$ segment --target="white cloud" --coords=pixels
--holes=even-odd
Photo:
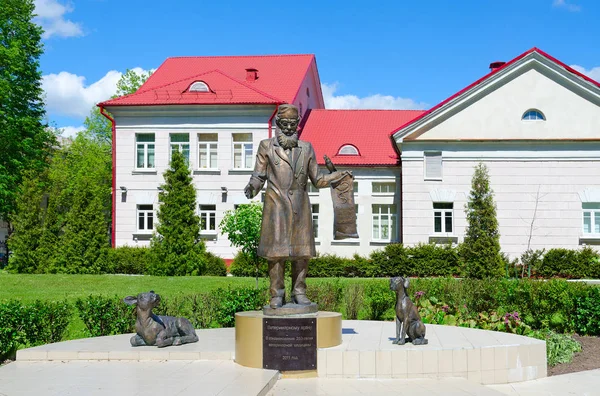
[[[590,69],[589,70],[581,66],[577,65],[570,65],[572,68],[598,82],[600,82],[600,67],[594,67]]]
[[[42,86],[45,92],[45,98],[46,110],[54,115],[84,117],[88,115],[94,105],[102,101],[107,100],[116,93],[116,85],[123,73],[113,70],[111,70],[99,80],[89,85],[85,85],[86,77],[63,71],[57,74],[50,74],[42,76]],[[133,69],[137,74],[148,73],[143,68],[135,68]]]
[[[411,110],[424,109],[429,106],[422,102],[417,102],[412,99],[378,94],[368,96],[360,98],[355,95],[334,95],[338,87],[337,83],[330,84],[324,83],[321,86],[325,103],[325,109],[332,109],[394,109]]]
[[[554,0],[553,3],[553,7],[559,8],[563,8],[569,11],[570,12],[577,12],[581,11],[581,6],[572,3],[565,0]]]
[[[67,126],[63,127],[57,128],[58,130],[62,130],[61,136],[65,137],[74,138],[77,134],[78,133],[86,129],[84,126],[76,126],[78,127],[70,126]]]
[[[42,38],[47,39],[53,36],[64,37],[72,37],[83,36],[82,24],[73,22],[71,20],[65,19],[65,14],[73,11],[73,7],[69,4],[64,5],[59,3],[58,0],[35,0],[35,14],[38,14],[34,19],[34,21],[43,27],[44,31]]]

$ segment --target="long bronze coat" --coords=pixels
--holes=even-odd
[[[254,171],[249,183],[252,187],[253,196],[259,192],[264,184],[268,180],[263,211],[261,235],[258,251],[259,256],[270,259],[281,258],[308,258],[316,255],[312,223],[312,216],[310,203],[307,191],[308,178],[318,188],[327,187],[335,174],[320,174],[314,150],[311,143],[299,140],[298,147],[292,149],[289,157],[279,144],[276,137],[261,141],[258,149]]]

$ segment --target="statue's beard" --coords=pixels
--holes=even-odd
[[[281,130],[278,130],[277,137],[278,142],[280,146],[286,150],[294,148],[298,146],[298,135],[297,131],[295,132],[290,136],[285,135]]]

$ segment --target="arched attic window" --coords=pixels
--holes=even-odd
[[[357,148],[354,146],[350,144],[346,144],[341,147],[338,152],[338,155],[360,155],[360,154]]]
[[[529,109],[523,114],[522,119],[523,120],[532,120],[545,121],[546,119],[542,112],[536,109]]]
[[[188,92],[210,92],[210,90],[208,86],[205,82],[201,81],[197,81],[193,83],[192,83],[188,90]]]

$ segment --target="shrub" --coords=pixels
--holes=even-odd
[[[230,266],[230,273],[235,276],[242,277],[255,277],[256,273],[256,266],[253,260],[250,256],[246,254],[241,251],[239,251],[236,255],[233,261]],[[259,273],[259,277],[268,277],[268,264],[266,260],[260,257]]]
[[[71,318],[71,306],[66,302],[48,302],[36,301],[31,304],[23,304],[17,301],[10,301],[0,304],[0,340],[0,360],[8,357],[12,357],[19,346],[33,346],[61,341]]]
[[[364,300],[364,288],[362,284],[358,283],[352,283],[345,288],[344,299],[343,298],[344,303],[345,319],[352,320],[358,319],[359,312],[363,306]]]
[[[327,254],[323,255],[318,255],[310,260],[308,268],[308,276],[313,277],[342,277],[346,276],[346,268],[351,266],[348,264],[353,260],[340,257],[334,254]]]
[[[536,270],[537,274],[545,278],[550,278],[555,276],[568,277],[568,278],[572,277],[573,269],[579,266],[573,264],[578,260],[577,252],[573,250],[559,248],[557,249],[550,249],[546,254]]]
[[[123,246],[121,247],[104,249],[101,259],[101,270],[103,273],[114,274],[146,274],[147,272],[148,264],[151,259],[150,249],[145,247],[135,247]]]
[[[227,272],[227,268],[225,262],[222,258],[211,253],[207,251],[206,254],[206,267],[205,271],[202,275],[211,276],[226,276]]]
[[[241,288],[239,289],[218,289],[214,292],[220,302],[217,308],[216,317],[218,324],[222,327],[233,327],[235,323],[235,313],[240,312],[256,310],[261,309],[266,304],[267,298],[267,289]]]
[[[158,306],[152,311],[158,315],[163,315],[179,317],[180,316],[189,319],[193,326],[197,329],[218,327],[217,314],[220,302],[219,296],[215,293],[200,293],[202,294],[180,295],[168,298],[163,298]]]
[[[89,334],[93,337],[127,333],[134,331],[135,317],[135,310],[128,306],[118,297],[108,297],[91,295],[85,298],[78,298],[75,304],[80,317],[84,323]]]
[[[329,281],[314,283],[307,287],[307,296],[311,301],[317,303],[320,311],[338,311],[341,304],[343,293],[342,283],[338,279],[333,279]]]
[[[372,320],[376,320],[393,319],[395,314],[389,313],[389,315],[385,316],[387,312],[393,308],[395,304],[395,294],[389,289],[389,285],[386,283],[371,283],[366,289],[366,301],[368,309],[369,319]]]
[[[423,244],[421,243],[406,249],[408,260],[408,268],[404,276],[417,276],[421,277],[434,276],[450,276],[460,274],[460,261],[457,249],[450,244],[442,245],[430,243],[431,244]],[[400,271],[395,274],[401,275]]]
[[[600,287],[589,287],[586,292],[580,296],[576,297],[575,306],[575,331],[581,335],[600,335]]]
[[[396,243],[387,245],[386,245],[384,249],[372,252],[370,257],[371,259],[369,268],[366,271],[366,276],[371,277],[388,277],[397,276],[402,274],[406,275],[410,272],[409,269],[408,256],[406,248],[402,244]]]
[[[545,249],[537,250],[527,249],[521,256],[521,262],[522,268],[521,277],[531,277],[533,271],[535,271],[541,265],[542,261],[545,251]]]

